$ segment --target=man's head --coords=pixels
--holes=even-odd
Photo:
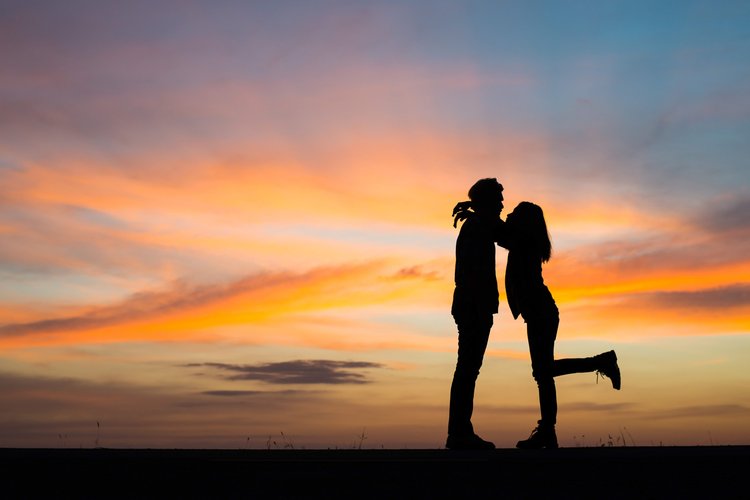
[[[499,216],[503,208],[503,186],[498,182],[496,178],[484,178],[476,182],[469,190],[468,195],[471,201],[471,206],[477,213],[494,216]]]

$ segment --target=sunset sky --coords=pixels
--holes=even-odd
[[[0,1],[0,447],[439,448],[445,444],[449,388],[456,357],[456,328],[450,315],[456,230],[450,211],[478,178],[495,177],[505,186],[506,212],[525,199],[543,206],[553,241],[553,256],[543,273],[562,313],[556,356],[587,356],[615,348],[622,368],[622,391],[591,373],[558,379],[558,437],[562,446],[750,444],[750,4],[745,1],[268,1]],[[523,321],[513,321],[501,289],[501,302],[477,389],[474,423],[479,434],[505,448],[528,436],[539,415]],[[497,249],[497,270],[501,283],[507,252]]]

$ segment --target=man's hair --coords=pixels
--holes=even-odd
[[[496,178],[485,178],[478,181],[469,189],[468,194],[471,201],[475,203],[482,203],[485,201],[495,199],[499,193],[503,192],[503,186],[498,182]]]

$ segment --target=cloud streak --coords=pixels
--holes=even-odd
[[[188,367],[208,367],[227,373],[223,378],[233,381],[259,381],[271,384],[328,384],[332,385],[345,384],[362,384],[370,382],[366,376],[358,371],[383,368],[382,364],[378,363],[359,361],[311,360],[294,360],[290,361],[254,365],[218,363],[201,363],[184,365]]]
[[[259,275],[246,278],[224,286],[202,286],[192,287],[183,282],[175,283],[170,290],[159,292],[146,292],[136,293],[121,303],[106,307],[93,309],[85,314],[70,317],[45,319],[26,323],[5,325],[0,328],[0,335],[11,336],[39,333],[50,333],[75,330],[86,330],[114,325],[125,322],[133,322],[161,315],[198,308],[242,293],[274,287],[286,282],[295,281],[294,277],[286,275]]]
[[[673,409],[654,412],[651,416],[652,418],[659,419],[705,418],[747,416],[750,416],[750,408],[740,404],[718,404],[716,405],[702,405],[678,407]]]
[[[750,283],[740,283],[723,287],[694,291],[658,292],[643,294],[635,299],[642,303],[653,303],[657,306],[687,310],[696,309],[702,309],[719,311],[740,308],[750,308]]]
[[[329,308],[338,304],[368,303],[381,300],[394,291],[388,287],[382,287],[380,292],[354,290],[348,289],[360,281],[375,280],[380,263],[320,268],[300,273],[260,273],[221,285],[190,285],[183,281],[173,283],[169,290],[141,292],[111,306],[93,308],[84,313],[72,316],[47,318],[23,323],[13,323],[0,326],[0,339],[9,339],[22,336],[76,332],[128,325],[140,325],[153,333],[177,323],[179,329],[190,325],[191,321],[202,326],[261,322],[270,318]]]
[[[733,235],[746,237],[750,232],[750,200],[750,194],[744,193],[734,193],[711,202],[707,211],[698,218],[698,222],[700,226],[707,231],[720,234],[733,233],[741,233]]]
[[[288,395],[299,394],[301,391],[272,391],[274,392],[266,391],[240,390],[211,390],[207,391],[204,391],[198,394],[204,395],[222,397],[249,397],[260,396],[265,397],[271,395]]]

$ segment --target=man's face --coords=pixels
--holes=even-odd
[[[482,203],[475,203],[474,207],[476,211],[489,216],[499,216],[504,207],[503,203],[504,199],[502,191],[498,191],[493,197],[487,196]]]
[[[488,209],[491,210],[492,214],[499,216],[504,208],[504,203],[503,205],[504,198],[502,192],[498,192],[497,196],[492,202]]]

